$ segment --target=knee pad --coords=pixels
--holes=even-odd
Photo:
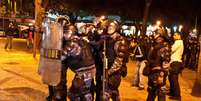
[[[70,101],[93,101],[93,99],[92,94],[88,93],[84,95],[79,95],[73,94],[71,93],[69,97]]]
[[[77,76],[76,75],[72,82],[72,86],[70,88],[70,92],[74,93],[78,93],[82,91],[84,89],[84,85],[85,83],[83,79]]]
[[[70,88],[70,97],[72,98],[76,98],[80,97],[85,98],[85,96],[86,94],[86,98],[89,99],[90,99],[89,95],[89,93],[92,98],[92,93],[94,90],[93,91],[93,86],[94,86],[92,82],[92,79],[86,79],[83,77],[75,76],[75,77],[72,82],[72,86]]]
[[[109,101],[111,97],[111,94],[107,91],[103,93],[102,91],[101,101]]]
[[[88,93],[89,94],[85,94],[84,97],[85,100],[83,101],[93,101],[93,99],[92,94]]]

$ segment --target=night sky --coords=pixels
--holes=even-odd
[[[195,25],[195,19],[197,15],[197,19],[198,25],[199,27],[201,24],[201,0],[153,0],[153,1],[150,8],[149,17],[148,21],[153,22],[154,22],[159,19],[160,20],[164,22],[168,25],[173,24],[179,24],[188,25],[189,27]],[[75,7],[75,8],[85,10],[91,12],[91,13],[96,15],[111,14],[124,16],[129,19],[140,21],[143,17],[143,13],[145,5],[145,0],[62,0],[64,1]]]
[[[201,0],[153,0],[152,7],[151,5],[150,12],[150,16],[153,20],[154,19],[158,17],[162,19],[164,20],[162,21],[169,21],[171,23],[178,23],[191,24],[191,25],[195,24],[195,20],[197,15],[198,21],[199,25],[200,24],[201,16]]]

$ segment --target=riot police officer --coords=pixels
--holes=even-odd
[[[95,76],[96,71],[95,64],[92,54],[91,50],[88,43],[86,41],[79,37],[73,34],[72,35],[72,30],[68,29],[66,35],[64,36],[64,40],[66,41],[63,48],[64,48],[64,57],[63,64],[70,68],[75,74],[75,76],[72,82],[72,86],[70,88],[70,92],[69,97],[71,101],[93,101],[94,82],[93,80]],[[64,86],[66,82],[63,82],[63,84]],[[64,81],[65,79],[67,77],[64,77]],[[67,27],[70,28],[70,27],[71,26]]]
[[[101,83],[103,83],[103,85],[100,85],[100,83],[97,83],[97,89],[98,93],[96,94],[102,94],[100,95],[96,95],[101,98],[97,98],[97,101],[103,100],[105,101],[109,101],[110,97],[113,101],[120,101],[119,92],[118,88],[120,84],[122,75],[124,77],[125,77],[127,73],[127,69],[126,64],[128,61],[128,45],[126,40],[118,31],[119,27],[119,23],[116,21],[111,21],[110,23],[109,21],[106,31],[107,32],[102,34],[100,41],[101,40],[100,44],[102,48],[101,47],[100,52],[103,64],[100,68],[104,69],[102,76],[104,80],[101,80],[100,76],[99,78]],[[105,72],[105,77],[104,75]],[[103,53],[105,54],[102,54]],[[105,61],[106,60],[108,61]],[[103,87],[105,88],[102,88]]]
[[[186,54],[186,58],[185,65],[191,69],[196,70],[198,65],[198,61],[199,57],[198,59],[199,55],[198,56],[199,52],[199,45],[198,38],[196,33],[192,32],[192,34],[191,32],[187,38],[187,45]]]
[[[62,99],[65,99],[65,94],[62,96],[57,91],[61,89],[66,89],[66,86],[62,87],[57,87],[61,81],[61,75],[63,70],[62,61],[61,56],[62,58],[62,53],[63,47],[62,49],[63,30],[63,26],[65,23],[63,22],[68,22],[68,19],[64,17],[59,17],[55,20],[57,21],[50,21],[49,17],[45,19],[43,24],[43,28],[42,41],[40,53],[39,69],[38,71],[42,78],[43,83],[47,84],[49,89],[49,95],[47,98],[48,101],[56,100],[57,101]],[[62,100],[64,101],[66,100]]]
[[[59,75],[60,79],[59,82],[53,85],[49,85],[49,95],[47,98],[48,101],[66,101],[67,94],[67,90],[66,81],[67,83],[66,76],[67,70],[68,68],[72,70],[75,74],[75,76],[72,82],[72,87],[71,85],[69,95],[70,101],[93,101],[93,97],[94,85],[93,78],[95,77],[95,73],[96,71],[94,59],[93,59],[91,50],[88,43],[84,40],[81,38],[77,36],[77,30],[75,26],[71,24],[72,25],[65,25],[63,28],[63,36],[56,41],[62,41],[62,50],[55,53],[56,54],[61,54],[56,56],[61,59],[61,65],[62,63],[61,69],[55,71],[58,71],[58,73],[54,71],[53,72]]]
[[[158,97],[158,101],[165,101],[165,89],[166,79],[168,72],[168,67],[167,65],[170,60],[170,51],[171,51],[169,46],[167,42],[165,42],[165,38],[159,34],[157,33],[154,37],[155,41],[154,45],[151,48],[149,53],[148,54],[149,69],[148,70],[148,86],[147,91],[148,89],[148,94],[147,101],[154,101],[156,97],[157,95]],[[165,63],[166,65],[166,66],[164,65]]]

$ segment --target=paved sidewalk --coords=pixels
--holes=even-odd
[[[37,55],[37,59],[33,59],[32,55],[31,50],[26,48],[26,44],[25,39],[14,39],[13,49],[11,50],[4,50],[4,44],[5,40],[4,38],[0,38],[0,101],[45,101],[45,97],[49,94],[47,94],[47,86],[42,83],[40,77],[37,72],[37,67],[38,63],[39,55]],[[125,78],[123,78],[120,88],[120,93],[122,101],[146,101],[147,91],[145,90],[138,91],[136,87],[131,87],[131,83],[133,79],[135,63],[131,60],[128,64],[128,76]],[[183,73],[182,77],[180,77],[180,81],[182,94],[182,101],[201,101],[201,98],[194,97],[190,95],[192,87],[194,82],[195,76],[195,72],[185,69]],[[69,86],[74,75],[71,71],[68,71],[68,84]],[[167,98],[167,101],[172,101]]]

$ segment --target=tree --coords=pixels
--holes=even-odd
[[[46,8],[42,7],[42,0],[35,0],[35,25],[36,31],[34,37],[33,53],[33,57],[36,58],[36,55],[38,47],[39,47],[40,33],[41,30],[40,30],[42,27],[42,22],[44,18],[45,14],[45,9]],[[48,0],[47,1],[48,3]]]
[[[6,14],[6,9],[5,5],[1,6],[0,7],[0,15],[3,16]]]
[[[145,6],[143,18],[142,28],[142,32],[141,33],[143,36],[144,38],[146,31],[146,25],[149,12],[149,9],[152,2],[152,0],[144,0],[146,1],[145,4],[146,2]]]
[[[4,21],[4,17],[6,13],[6,9],[5,5],[1,6],[0,7],[0,14],[2,18],[3,16],[3,25],[2,23],[3,27],[3,31],[5,27]],[[3,35],[5,35],[5,31],[4,30]]]
[[[65,2],[64,0],[35,0],[35,27],[36,31],[34,37],[33,53],[33,57],[36,58],[37,48],[38,50],[39,46],[40,42],[39,44],[41,38],[40,33],[41,33],[42,23],[45,17],[45,12],[49,11],[50,9],[52,12],[53,13],[57,13],[62,14],[69,13],[67,8],[68,8],[68,6]]]
[[[34,38],[33,53],[33,57],[36,58],[37,49],[39,48],[39,42],[41,38],[40,34],[42,26],[42,23],[45,17],[45,12],[49,11],[49,10],[53,11],[51,13],[67,14],[72,14],[70,13],[68,8],[69,8],[67,3],[65,3],[65,0],[35,0],[35,26],[36,30]]]

